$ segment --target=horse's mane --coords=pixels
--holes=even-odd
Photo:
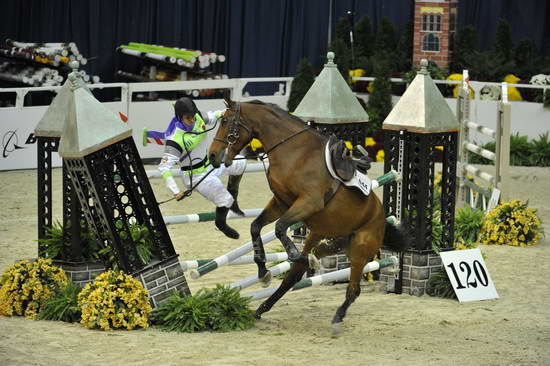
[[[276,104],[272,103],[266,103],[262,101],[258,100],[252,100],[247,102],[253,104],[262,105],[268,108],[268,110],[273,113],[275,117],[280,118],[288,119],[295,122],[299,123],[302,127],[306,125],[307,125],[303,120],[291,114],[287,111],[283,109]]]

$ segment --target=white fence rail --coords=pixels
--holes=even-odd
[[[502,100],[497,103],[496,129],[492,129],[475,122],[471,121],[471,106],[470,91],[468,83],[464,82],[457,101],[457,115],[460,125],[459,147],[460,197],[462,202],[466,202],[476,209],[479,205],[485,210],[491,197],[491,190],[477,184],[468,178],[469,174],[486,182],[485,187],[496,188],[500,191],[500,198],[507,199],[509,192],[509,167],[511,120],[511,107],[507,95],[507,84],[502,82]],[[469,164],[470,152],[479,155],[494,162],[494,175]],[[472,139],[470,131],[475,131],[495,140],[495,153],[478,146]],[[465,70],[465,80],[467,75]]]
[[[90,89],[119,90],[120,96],[116,101],[103,103],[114,112],[123,114],[129,118],[128,123],[134,131],[134,136],[141,158],[156,158],[162,155],[163,146],[153,144],[143,147],[141,143],[141,131],[145,127],[151,130],[164,130],[173,113],[169,100],[147,101],[135,101],[135,94],[155,93],[177,91],[226,88],[231,91],[233,99],[240,101],[256,99],[275,104],[285,108],[290,93],[292,78],[253,78],[191,81],[135,83],[91,84]],[[59,87],[0,88],[0,94],[13,94],[15,102],[13,107],[0,107],[0,131],[2,155],[0,155],[0,170],[27,169],[36,167],[36,149],[32,133],[48,106],[24,106],[24,99],[30,93],[59,90]],[[535,138],[550,129],[550,110],[544,109],[540,103],[519,102],[513,104],[511,132]],[[495,111],[499,102],[474,99],[473,120],[483,121],[486,128],[495,129]],[[247,87],[255,83],[276,83],[276,92],[271,95],[246,95]],[[221,99],[197,99],[197,105],[200,110],[211,110],[225,107]],[[470,86],[476,91],[475,96],[479,98],[481,87],[496,83],[470,82]],[[539,86],[519,84],[508,84],[520,88],[545,88]],[[476,142],[483,143],[489,141],[490,137],[480,134]],[[448,97],[447,102],[452,110],[456,109],[456,100]],[[54,153],[52,166],[60,166],[61,160]],[[454,81],[436,81],[436,83],[456,84],[461,83]],[[403,79],[391,79],[396,83],[405,83]],[[373,80],[373,78],[357,78],[361,80]],[[400,97],[394,97],[395,103]]]

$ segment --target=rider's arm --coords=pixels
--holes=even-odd
[[[207,112],[207,117],[205,121],[206,125],[210,127],[214,125],[217,121],[221,120],[226,110],[227,109],[223,109],[221,110],[211,111]]]
[[[164,153],[162,157],[161,161],[157,169],[162,173],[162,176],[165,181],[167,187],[171,190],[174,195],[179,194],[180,190],[172,174],[171,169],[178,163],[179,159],[177,156],[168,153]]]

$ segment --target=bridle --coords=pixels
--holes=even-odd
[[[229,130],[227,135],[225,139],[215,137],[214,140],[225,144],[229,147],[235,144],[239,140],[240,134],[240,129],[241,127],[245,129],[251,138],[253,133],[249,127],[244,124],[240,117],[241,106],[238,101],[236,104],[236,112],[234,117],[229,123]]]
[[[240,117],[241,106],[239,102],[236,102],[236,108],[235,115],[232,121],[229,121],[230,124],[228,133],[225,139],[215,137],[214,140],[226,144],[228,148],[233,145],[238,141],[240,136],[239,132],[241,127],[245,129],[249,136],[247,137],[253,137],[253,131],[247,126],[243,122]],[[310,127],[307,127],[301,130],[300,130],[276,143],[276,144],[269,149],[265,151],[265,155],[266,155],[277,147],[296,136],[310,129]]]

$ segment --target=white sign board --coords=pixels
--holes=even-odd
[[[486,211],[489,212],[495,207],[498,205],[500,198],[500,190],[496,188],[494,188],[493,187],[492,192]]]
[[[499,298],[483,259],[480,251],[477,247],[476,249],[450,251],[440,253],[441,258],[447,274],[459,301],[464,302],[490,299]]]

